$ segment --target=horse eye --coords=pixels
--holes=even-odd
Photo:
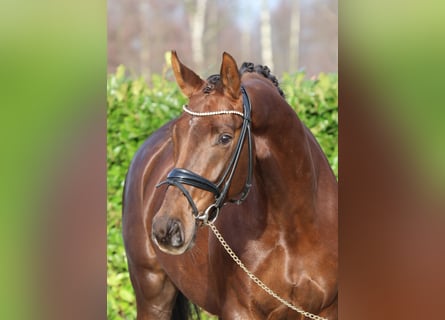
[[[222,134],[219,138],[218,143],[221,144],[225,145],[229,143],[232,139],[232,137],[228,134]]]

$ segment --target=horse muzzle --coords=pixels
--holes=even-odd
[[[164,252],[169,254],[178,255],[183,253],[193,246],[195,235],[195,229],[189,237],[186,236],[187,232],[183,224],[180,220],[166,216],[161,216],[153,220],[152,231],[152,239],[159,249]]]

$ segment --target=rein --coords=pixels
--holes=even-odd
[[[182,168],[173,168],[167,176],[166,180],[159,183],[156,187],[166,184],[173,186],[178,187],[191,205],[193,214],[195,219],[205,224],[208,221],[215,221],[221,208],[225,205],[224,201],[226,197],[232,181],[240,156],[244,142],[247,138],[248,152],[248,172],[244,188],[239,198],[228,200],[239,205],[246,199],[252,185],[253,164],[251,131],[250,127],[251,117],[251,106],[247,93],[243,87],[241,87],[243,99],[243,113],[232,110],[226,110],[210,112],[194,112],[188,109],[187,106],[183,106],[183,110],[193,116],[210,116],[228,114],[233,114],[243,117],[243,122],[241,132],[231,159],[221,179],[216,184],[201,176],[189,170]],[[215,202],[208,207],[205,211],[200,213],[193,199],[190,194],[184,186],[184,184],[192,186],[213,193],[215,197]]]

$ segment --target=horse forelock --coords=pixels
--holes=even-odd
[[[222,89],[222,85],[219,73],[214,75],[212,75],[207,78],[205,87],[203,89],[203,93],[208,94],[209,94],[214,91],[220,89]]]

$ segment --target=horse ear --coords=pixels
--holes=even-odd
[[[173,71],[177,82],[183,94],[190,98],[191,95],[200,88],[204,82],[200,77],[187,67],[180,61],[175,50],[172,50],[171,55],[171,62]]]
[[[241,83],[240,77],[238,69],[236,62],[232,56],[224,51],[223,56],[222,63],[220,72],[220,76],[222,81],[225,92],[229,93],[229,95],[235,99],[238,99],[241,93],[240,89]]]

